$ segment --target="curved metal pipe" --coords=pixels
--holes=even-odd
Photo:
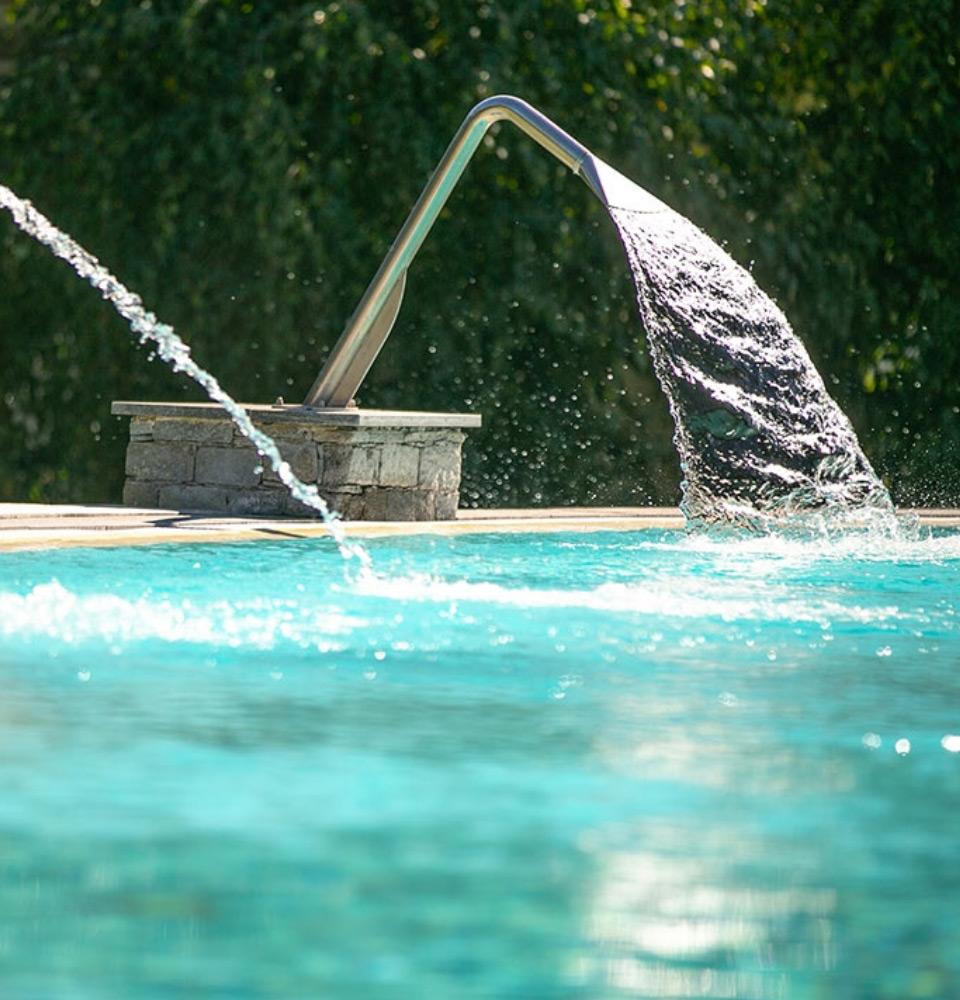
[[[400,307],[407,269],[421,246],[469,161],[489,128],[498,121],[510,121],[582,178],[605,204],[609,203],[604,190],[604,170],[610,174],[617,174],[542,113],[517,97],[502,95],[483,100],[469,112],[444,154],[363,296],[304,401],[305,406],[343,407],[349,405],[390,333]]]

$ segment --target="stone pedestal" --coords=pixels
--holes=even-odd
[[[243,405],[257,427],[273,438],[298,479],[316,486],[328,505],[346,518],[384,521],[452,519],[458,507],[463,429],[480,426],[480,415],[354,409],[319,409],[287,405]],[[281,516],[317,516],[317,512],[293,499],[269,466],[217,405],[117,401],[112,404],[112,414],[131,418],[123,503],[129,506]]]

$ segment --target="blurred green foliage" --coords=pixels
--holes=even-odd
[[[699,223],[746,265],[786,311],[879,470],[903,503],[960,501],[960,48],[954,0],[768,0],[528,0],[446,3],[436,0],[312,3],[246,0],[8,0],[0,56],[0,178],[82,242],[181,334],[231,393],[248,402],[301,399],[457,125],[474,102],[498,92],[517,93],[553,117],[591,149]],[[585,186],[508,125],[489,135],[414,265],[397,328],[362,391],[362,404],[481,411],[486,425],[467,444],[463,500],[481,504],[675,501],[678,479],[669,416],[653,377],[625,263],[612,226]],[[108,414],[115,398],[198,398],[198,391],[144,356],[112,309],[3,217],[0,231],[0,499],[100,501],[119,497],[125,426]]]

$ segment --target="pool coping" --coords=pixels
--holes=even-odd
[[[89,505],[54,505],[30,503],[0,503],[0,551],[70,547],[90,547],[245,541],[329,537],[329,530],[317,520],[243,517],[212,513]],[[385,522],[362,521],[342,522],[348,536],[361,538],[412,535],[456,535],[481,533],[626,531],[682,528],[685,522],[678,508],[665,507],[566,507],[507,509],[461,510],[453,521]],[[902,510],[917,516],[924,526],[960,528],[960,508]]]

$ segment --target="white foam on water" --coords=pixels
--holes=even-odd
[[[792,531],[738,532],[734,535],[724,531],[697,529],[684,532],[668,538],[654,535],[623,543],[623,551],[672,551],[687,555],[698,554],[715,559],[718,569],[729,565],[746,566],[757,561],[776,562],[789,567],[815,566],[820,563],[913,563],[937,565],[960,561],[960,532],[933,533],[931,529],[912,526],[908,523],[898,528],[841,529],[820,535]]]
[[[118,644],[156,640],[162,642],[200,644],[213,647],[272,649],[281,644],[292,643],[326,652],[343,648],[345,635],[366,626],[365,620],[333,608],[303,605],[291,600],[263,598],[233,601],[225,600],[200,601],[187,599],[174,600],[143,597],[128,599],[108,593],[78,594],[54,580],[35,586],[25,594],[0,592],[0,637],[40,638],[70,645],[90,640]]]
[[[497,583],[447,579],[417,574],[388,578],[368,574],[354,582],[355,593],[401,602],[472,603],[527,608],[582,609],[601,612],[647,616],[662,619],[697,619],[717,621],[810,622],[821,624],[844,621],[868,624],[892,621],[922,620],[922,616],[893,604],[866,607],[844,602],[842,595],[810,597],[787,585],[764,585],[763,594],[748,593],[746,587],[732,587],[729,581],[682,575],[632,583],[607,582],[592,588],[577,589],[514,587]]]
[[[76,593],[55,580],[37,585],[25,593],[0,592],[0,640],[43,643],[50,650],[92,642],[113,647],[118,654],[133,644],[153,641],[221,648],[267,650],[293,645],[323,653],[340,652],[356,641],[349,636],[366,631],[372,622],[361,613],[294,600],[265,598],[222,600],[160,599],[146,595],[130,599],[107,593]],[[892,623],[921,627],[927,620],[922,612],[888,603],[864,607],[850,601],[849,595],[827,589],[821,594],[799,593],[788,585],[765,583],[760,594],[728,582],[679,575],[649,582],[607,583],[588,588],[526,587],[413,574],[390,578],[365,573],[349,585],[353,596],[387,602],[495,607],[549,611],[578,610],[667,621],[813,623],[824,627],[845,622],[869,625]]]
[[[53,579],[21,593],[0,591],[0,639],[40,637],[68,644],[93,639],[122,643],[150,640],[265,649],[293,643],[326,651],[341,648],[349,633],[366,628],[385,613],[381,604],[370,614],[362,599],[374,598],[388,605],[406,603],[561,611],[565,609],[676,622],[814,623],[823,627],[843,623],[922,630],[937,619],[939,604],[924,606],[909,597],[903,602],[871,583],[898,565],[929,566],[941,576],[945,565],[960,568],[960,533],[920,534],[913,538],[883,539],[869,533],[814,538],[772,534],[692,531],[616,535],[616,564],[604,571],[592,556],[582,576],[559,582],[528,583],[506,579],[479,581],[463,576],[402,572],[391,577],[365,569],[336,589],[335,606],[299,596],[244,595],[224,599],[215,594],[175,598],[75,592]],[[560,549],[605,550],[612,544],[592,537],[558,543]],[[869,590],[862,592],[850,581],[862,577]]]

